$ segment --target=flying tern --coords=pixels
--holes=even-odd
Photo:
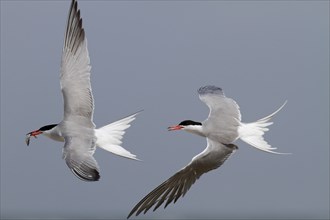
[[[132,209],[127,218],[131,216],[135,213],[136,216],[142,212],[145,214],[148,210],[154,206],[153,212],[165,202],[164,209],[172,202],[175,203],[181,196],[183,197],[194,183],[198,179],[204,174],[221,166],[231,154],[235,152],[238,148],[233,142],[240,139],[258,149],[267,152],[277,154],[282,154],[275,151],[276,147],[271,147],[263,138],[264,132],[268,130],[267,126],[272,124],[271,120],[273,116],[283,108],[286,102],[277,110],[273,113],[255,122],[249,123],[245,123],[241,122],[241,116],[239,107],[234,100],[225,96],[221,88],[214,86],[205,86],[198,89],[199,98],[208,106],[210,111],[207,119],[202,122],[198,122],[190,120],[183,121],[177,125],[168,128],[168,131],[183,130],[206,138],[207,146],[204,151],[192,158],[191,162],[157,187],[148,194]]]
[[[62,55],[60,77],[60,84],[64,101],[64,116],[61,122],[56,124],[47,125],[26,134],[26,144],[29,145],[30,138],[42,134],[54,140],[64,142],[63,153],[63,158],[71,171],[79,178],[86,181],[96,181],[100,179],[99,167],[93,155],[97,146],[105,150],[120,156],[132,159],[137,160],[136,156],[120,146],[122,142],[121,140],[127,128],[130,127],[130,123],[135,119],[138,112],[122,119],[97,129],[93,121],[94,103],[90,80],[91,68],[89,55],[87,47],[87,41],[80,14],[76,0],[72,0],[69,12],[63,46]]]

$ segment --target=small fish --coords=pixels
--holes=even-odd
[[[31,133],[29,133],[27,134],[26,135],[25,141],[26,143],[28,147],[30,142]]]
[[[34,136],[32,137],[37,138],[37,136],[32,134],[32,132],[31,132],[27,134],[26,135],[25,141],[28,147],[29,145],[31,136]]]

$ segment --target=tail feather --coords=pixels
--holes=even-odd
[[[269,121],[273,118],[273,116],[277,113],[284,107],[287,102],[286,100],[283,105],[277,110],[271,114],[255,122],[249,123],[241,123],[238,129],[239,136],[241,140],[242,140],[248,144],[260,150],[271,153],[276,154],[290,154],[288,153],[282,153],[274,151],[278,148],[272,147],[265,141],[263,136],[265,132],[269,130],[267,127],[274,123]]]
[[[101,148],[114,154],[131,159],[138,160],[139,160],[136,156],[120,146],[122,143],[121,139],[122,140],[124,133],[125,135],[125,130],[131,126],[130,124],[134,119],[135,121],[136,115],[141,112],[136,113],[122,119],[97,129],[95,129],[95,134],[97,138],[97,140],[96,145]]]

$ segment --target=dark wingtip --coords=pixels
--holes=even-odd
[[[90,169],[88,172],[89,175],[84,174],[86,173],[81,173],[74,169],[71,169],[72,172],[80,179],[85,181],[90,182],[98,181],[100,178],[100,176],[99,171],[98,171],[95,169]]]
[[[126,219],[129,219],[132,215],[134,213],[133,209],[129,214]]]
[[[209,94],[223,94],[223,92],[222,88],[212,85],[209,85],[201,87],[198,89],[198,94],[202,95]]]
[[[100,175],[98,171],[97,170],[93,170],[95,171],[95,174],[93,176],[93,181],[99,181],[100,177]]]

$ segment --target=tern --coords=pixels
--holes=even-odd
[[[136,216],[142,212],[145,214],[148,210],[154,206],[153,212],[165,202],[164,209],[172,202],[175,203],[181,196],[183,197],[194,183],[198,179],[204,174],[221,166],[231,154],[235,152],[238,148],[233,142],[240,139],[258,149],[267,152],[277,154],[286,154],[275,152],[276,148],[271,146],[264,140],[263,136],[264,132],[268,130],[267,126],[272,125],[271,118],[283,108],[286,102],[277,110],[273,113],[255,122],[249,123],[245,123],[241,122],[241,116],[239,107],[234,100],[225,96],[221,88],[214,86],[205,86],[198,89],[199,98],[208,106],[210,111],[207,119],[202,122],[198,122],[190,120],[183,121],[177,125],[168,128],[169,131],[182,130],[207,138],[207,146],[204,151],[192,158],[191,162],[157,187],[148,194],[132,209],[127,218],[131,216],[135,213]]]
[[[100,177],[98,164],[93,156],[97,146],[114,154],[131,159],[138,160],[136,156],[120,146],[122,142],[121,140],[127,128],[130,127],[130,123],[135,119],[138,112],[122,119],[97,129],[93,121],[94,103],[90,81],[91,69],[90,61],[85,33],[80,15],[80,11],[76,0],[72,0],[69,12],[63,46],[62,55],[60,77],[60,84],[64,102],[64,117],[60,123],[47,125],[26,134],[26,144],[29,145],[30,138],[42,134],[54,140],[64,142],[63,153],[63,158],[71,171],[80,179],[86,181],[98,181]]]

